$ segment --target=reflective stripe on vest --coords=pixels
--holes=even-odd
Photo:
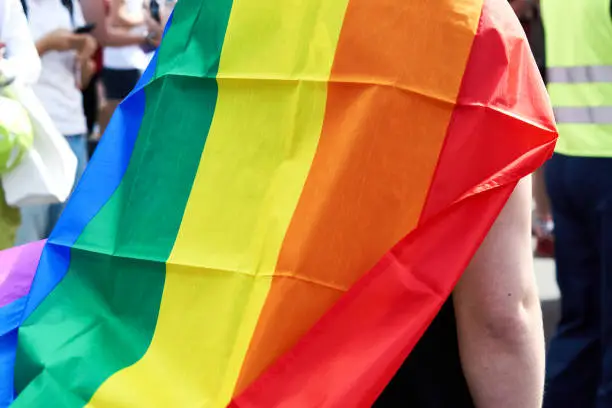
[[[612,124],[612,106],[602,106],[600,107],[554,107],[554,112],[557,123],[562,124]]]
[[[548,85],[560,136],[557,145],[556,152],[573,156],[606,157],[612,158],[612,20],[610,16],[610,0],[543,0],[540,2],[546,37],[546,55],[548,67]]]
[[[586,66],[564,67],[552,67],[548,68],[548,79],[549,83],[566,83],[570,84],[589,83],[612,83],[612,66],[604,65],[606,66]]]

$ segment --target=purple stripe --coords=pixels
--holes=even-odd
[[[47,240],[43,240],[6,250],[0,252],[0,308],[28,294],[45,244]]]

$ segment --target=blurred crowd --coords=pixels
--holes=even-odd
[[[163,28],[174,6],[173,0],[0,0],[0,85],[9,85],[16,82],[30,86],[59,131],[66,139],[78,161],[76,177],[80,178],[100,136],[104,131],[116,107],[135,86],[160,42]],[[0,247],[4,248],[47,238],[63,210],[63,204],[28,206],[18,209],[9,207],[0,196]]]
[[[77,179],[81,176],[87,163],[117,106],[135,86],[160,42],[163,29],[177,0],[0,0],[0,77],[7,81],[18,81],[32,86],[57,128],[65,137],[78,160]],[[10,207],[0,198],[0,249],[47,238],[59,217],[64,205],[28,206],[19,210]],[[543,26],[537,0],[509,0],[530,40],[541,74],[546,77]],[[535,255],[549,257],[553,254],[552,219],[542,175],[539,171],[535,176],[534,198],[537,203],[534,220],[534,231],[538,241]]]
[[[544,408],[612,407],[612,240],[612,87],[612,2],[608,0],[510,0],[511,5],[522,23],[531,44],[532,50],[550,97],[559,134],[554,156],[533,177],[534,218],[533,231],[537,241],[536,256],[554,257],[556,265],[556,278],[560,293],[560,319],[547,351]]]
[[[535,256],[556,257],[558,281],[562,296],[562,317],[557,335],[552,339],[548,362],[546,407],[592,407],[598,394],[602,406],[612,405],[612,361],[612,307],[612,262],[607,258],[612,252],[612,97],[609,86],[612,81],[612,54],[607,47],[612,46],[612,8],[609,0],[509,0],[527,35],[543,81],[548,84],[561,136],[557,152],[550,162],[533,175]],[[0,0],[0,87],[19,82],[31,87],[78,159],[77,174],[79,178],[117,106],[135,86],[160,42],[163,28],[174,6],[173,0],[6,0]],[[62,204],[30,206],[19,209],[7,206],[0,188],[0,249],[47,238],[63,208]],[[602,5],[600,14],[584,4]]]

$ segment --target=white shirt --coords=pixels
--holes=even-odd
[[[140,46],[136,45],[131,46],[115,47],[105,47],[103,53],[103,64],[105,68],[122,70],[135,69],[142,71],[146,70],[150,57]],[[144,13],[143,0],[125,0],[125,6],[128,13],[137,16],[142,16]],[[137,34],[145,34],[147,30],[145,25],[133,28],[131,31]]]
[[[33,87],[34,91],[51,117],[59,131],[66,136],[85,134],[87,130],[86,120],[83,109],[82,94],[77,85],[76,69],[77,64],[75,51],[48,51],[41,57],[42,69],[39,80]],[[78,0],[73,0],[74,12],[74,26],[71,20],[70,13],[60,0],[27,0],[28,10],[28,23],[35,42],[49,33],[57,29],[66,29],[71,31],[86,24]]]
[[[4,58],[0,59],[0,74],[6,78],[13,78],[27,84],[31,84],[35,83],[39,76],[41,68],[41,62],[29,31],[27,21],[21,4],[19,0],[0,0],[0,43],[5,43],[5,53]]]

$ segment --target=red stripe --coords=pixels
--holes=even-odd
[[[465,75],[452,122],[438,166],[424,213],[420,220],[425,221],[461,198],[479,191],[505,184],[525,175],[525,165],[531,160],[521,160],[521,156],[556,139],[556,132],[553,117],[546,90],[520,25],[516,19],[509,16],[510,6],[491,0],[485,0],[479,30]]]
[[[481,10],[479,5],[462,8],[466,0],[444,0],[434,4],[421,1],[410,5],[393,0],[351,0],[348,5],[336,51],[327,92],[327,105],[320,141],[305,185],[282,246],[268,295],[245,359],[235,396],[245,389],[283,354],[292,348],[356,281],[369,271],[395,244],[418,225],[457,98]],[[425,41],[412,41],[414,31],[424,31],[426,26],[435,26],[440,34]],[[400,50],[406,55],[421,55],[419,59],[399,58],[393,50]],[[457,20],[469,28],[455,31]],[[460,15],[456,20],[447,18],[453,12]],[[375,27],[376,35],[363,27]],[[386,23],[373,25],[371,21],[381,21]]]
[[[507,5],[496,0],[486,0],[479,28],[465,74],[460,95],[460,106],[455,110],[421,224],[391,251],[333,307],[298,344],[230,405],[237,408],[286,407],[291,408],[324,407],[369,407],[379,394],[417,342],[449,294],[519,180],[537,168],[552,152],[555,136],[552,124],[552,115],[533,61],[525,64],[529,49],[518,23]]]

